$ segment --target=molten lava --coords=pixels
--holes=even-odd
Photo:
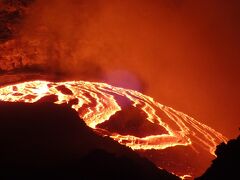
[[[214,155],[215,147],[220,143],[227,140],[224,136],[206,125],[199,122],[185,114],[170,107],[165,106],[157,102],[152,98],[133,90],[116,87],[103,83],[80,81],[59,82],[37,81],[31,81],[7,86],[0,88],[0,100],[4,101],[33,103],[38,101],[42,98],[53,95],[57,96],[56,104],[68,103],[74,109],[78,112],[80,117],[84,120],[87,125],[99,133],[104,136],[109,136],[120,143],[129,147],[135,150],[148,150],[152,149],[159,150],[177,146],[189,146],[196,150],[195,146],[199,146],[206,151]],[[122,108],[118,102],[116,96],[120,96],[130,101],[132,106],[140,110],[146,117],[146,121],[148,121],[155,126],[162,126],[168,133],[148,135],[144,137],[138,137],[134,135],[124,135],[116,132],[112,132],[106,129],[100,128],[97,126],[107,121],[118,112],[122,110]]]

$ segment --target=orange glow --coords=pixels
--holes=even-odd
[[[185,180],[187,178],[192,178],[192,176],[190,175],[184,175],[179,177],[183,180]]]
[[[0,101],[15,102],[21,102],[32,103],[36,102],[42,98],[51,95],[55,95],[57,98],[56,104],[61,104],[65,103],[70,104],[72,108],[76,110],[87,125],[103,136],[108,136],[121,144],[125,145],[135,150],[143,151],[148,150],[160,150],[177,146],[181,146],[190,147],[198,153],[199,147],[204,151],[213,155],[216,147],[219,143],[227,141],[227,138],[206,125],[199,122],[187,115],[170,107],[165,106],[157,102],[152,98],[142,94],[134,90],[117,87],[104,83],[81,81],[55,82],[40,81],[31,81],[7,86],[0,88]],[[139,109],[142,113],[146,115],[146,120],[155,125],[163,127],[167,133],[163,134],[151,134],[144,137],[139,137],[129,134],[125,135],[102,128],[96,126],[109,120],[116,112],[121,111],[123,107],[120,106],[115,96],[120,96],[130,101],[131,105]],[[191,171],[181,172],[181,174],[175,169],[171,169],[167,166],[163,165],[158,168],[165,168],[172,173],[177,175],[182,179],[188,178],[192,180],[193,176]],[[185,175],[190,173],[192,175]]]
[[[140,149],[144,150],[151,149],[163,149],[175,146],[191,146],[195,144],[201,145],[204,149],[214,155],[215,148],[220,142],[228,140],[224,136],[211,128],[199,122],[185,114],[163,105],[155,101],[150,97],[133,90],[116,87],[103,83],[80,81],[61,82],[31,81],[4,87],[0,89],[0,100],[4,101],[33,103],[48,95],[57,95],[58,99],[55,103],[58,104],[67,103],[71,100],[78,99],[78,103],[73,105],[72,108],[79,112],[79,116],[83,119],[88,126],[99,131],[104,136],[106,132],[112,138],[120,143],[132,148],[133,149]],[[131,135],[122,135],[115,132],[100,131],[96,126],[106,121],[117,112],[121,110],[121,108],[115,99],[114,94],[124,97],[130,100],[132,104],[132,106],[140,108],[147,116],[146,120],[158,126],[163,126],[168,133],[159,135],[150,135],[142,138]],[[179,127],[179,130],[175,130],[173,126],[163,121],[159,115],[159,111],[164,112],[173,123]],[[57,89],[62,86],[63,86],[72,92],[70,93],[64,93]],[[81,110],[82,105],[87,105],[87,108]]]

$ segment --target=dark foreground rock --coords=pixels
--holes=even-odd
[[[202,180],[221,180],[221,179],[225,180],[232,179],[230,180],[240,179],[240,165],[239,167],[240,161],[240,137],[239,135],[237,139],[230,140],[227,144],[223,143],[217,146],[217,148],[215,152],[217,156],[217,158],[216,159],[212,161],[212,164],[202,176],[195,179]]]
[[[179,179],[163,170],[158,169],[155,165],[146,159],[141,157],[130,149],[115,142],[109,138],[101,137],[94,133],[92,129],[88,128],[82,120],[78,116],[76,112],[66,105],[55,105],[51,103],[37,103],[33,104],[15,103],[6,103],[0,102],[0,142],[1,146],[0,151],[0,179],[92,179],[157,179]]]

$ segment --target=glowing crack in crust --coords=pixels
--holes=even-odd
[[[78,101],[72,105],[72,108],[76,110],[88,126],[101,132],[103,136],[108,135],[112,138],[120,143],[137,150],[160,149],[176,146],[189,146],[193,144],[199,145],[207,151],[214,155],[215,147],[220,143],[227,140],[224,136],[213,129],[197,121],[193,118],[181,112],[175,110],[170,107],[165,106],[155,101],[150,97],[133,90],[116,87],[103,83],[80,81],[59,82],[37,81],[31,81],[7,86],[0,88],[0,101],[33,103],[46,96],[55,95],[58,97],[58,101],[55,102],[56,104],[69,103],[74,100]],[[169,133],[158,135],[150,135],[142,138],[131,135],[122,135],[117,133],[99,129],[97,125],[109,120],[109,118],[117,112],[122,110],[114,96],[114,94],[126,98],[131,101],[132,105],[142,110],[146,115],[146,120],[158,126],[162,126]],[[160,116],[160,111],[166,115],[170,123],[166,123]],[[70,92],[66,93],[58,89],[61,87],[65,87]],[[178,127],[176,131],[176,126]]]

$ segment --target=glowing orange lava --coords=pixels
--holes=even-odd
[[[4,101],[33,103],[48,95],[56,95],[58,98],[57,104],[68,103],[72,100],[79,100],[71,107],[78,112],[80,117],[85,121],[88,126],[94,129],[99,130],[96,126],[106,121],[117,112],[122,109],[114,97],[114,94],[127,98],[131,101],[132,106],[140,108],[147,116],[147,121],[149,121],[157,126],[163,126],[168,133],[159,135],[152,135],[144,137],[138,137],[131,135],[122,135],[115,132],[109,132],[106,130],[100,131],[104,137],[107,133],[112,138],[120,143],[132,148],[133,149],[141,149],[145,150],[150,149],[163,149],[175,146],[190,146],[193,144],[197,144],[214,155],[215,148],[221,141],[228,141],[224,136],[211,128],[197,121],[193,118],[181,112],[175,110],[170,107],[165,106],[155,101],[150,97],[133,90],[116,87],[103,83],[81,81],[59,82],[35,81],[31,81],[8,86],[0,88],[0,100]],[[178,131],[169,123],[164,122],[159,115],[159,111],[164,112],[173,123],[178,126]],[[69,91],[65,92],[58,88],[63,87]],[[86,108],[81,109],[84,104]]]
[[[103,136],[109,136],[120,143],[129,147],[135,150],[143,151],[152,149],[159,150],[177,146],[190,147],[198,154],[199,146],[204,152],[214,154],[215,149],[218,144],[222,142],[226,142],[227,138],[206,125],[199,122],[185,114],[170,107],[165,106],[157,102],[152,98],[130,89],[115,87],[105,83],[78,81],[59,82],[37,81],[30,81],[28,82],[20,83],[3,87],[0,88],[0,101],[33,103],[38,101],[45,97],[54,95],[56,98],[55,104],[60,104],[67,103],[78,112],[80,117],[84,120],[87,125]],[[155,126],[161,126],[166,130],[164,134],[151,134],[144,137],[140,137],[130,134],[125,135],[105,129],[101,127],[97,126],[109,120],[111,117],[124,108],[118,101],[117,96],[119,96],[130,101],[131,105],[145,114],[146,120],[153,124]],[[189,178],[189,179],[193,178],[194,172],[188,170],[181,172],[176,169],[173,169],[168,164],[159,164],[155,164],[161,168],[165,168],[171,172],[178,175],[181,179]],[[117,120],[121,121],[121,117]],[[176,161],[179,163],[185,163]]]

